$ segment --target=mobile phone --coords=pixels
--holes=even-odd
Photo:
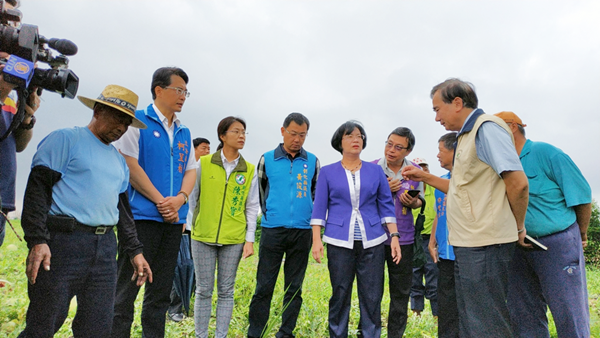
[[[409,190],[408,193],[411,197],[416,197],[418,194],[419,196],[420,190]]]
[[[547,247],[533,238],[528,235],[527,234],[524,240],[525,243],[532,244],[533,248],[533,250],[540,250],[547,251]]]

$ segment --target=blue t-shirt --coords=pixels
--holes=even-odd
[[[448,233],[447,222],[446,207],[447,195],[440,191],[436,189],[435,192],[435,196],[437,216],[436,239],[438,246],[438,253],[440,258],[448,260],[455,260],[453,248],[448,241]],[[440,177],[447,179],[451,179],[451,174],[450,172]]]
[[[588,183],[570,157],[561,150],[549,144],[542,142],[534,142],[527,140],[520,154],[520,159],[529,182],[529,202],[525,222],[527,233],[532,236],[546,236],[566,229],[576,221],[576,216],[573,206],[591,203],[591,189]]]
[[[80,222],[91,226],[108,225],[115,225],[118,221],[119,214],[118,207],[119,194],[126,191],[129,179],[129,171],[125,161],[121,154],[111,145],[104,144],[86,127],[76,127],[54,131],[41,141],[32,163],[32,167],[40,165],[47,167],[62,174],[61,178],[52,188],[52,202],[50,214],[55,215],[67,215],[75,218]]]

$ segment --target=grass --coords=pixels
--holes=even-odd
[[[0,291],[0,337],[16,337],[25,328],[25,317],[28,304],[27,283],[24,270],[27,251],[25,243],[20,242],[8,227],[5,242],[0,249],[0,280],[10,281]],[[328,302],[331,292],[326,262],[318,265],[311,258],[303,287],[303,305],[299,316],[295,333],[297,337],[327,337]],[[248,325],[247,313],[254,290],[257,261],[257,254],[241,262],[236,281],[235,305],[228,337],[245,337]],[[592,333],[592,337],[600,337],[600,305],[598,301],[600,294],[600,270],[588,269],[587,273]],[[437,337],[437,322],[431,315],[428,302],[426,308],[420,317],[410,314],[405,337]],[[194,337],[194,327],[193,318],[186,318],[178,324],[167,320],[166,337]],[[281,304],[283,289],[283,279],[279,277],[271,313],[274,324],[266,336],[273,338],[280,324]],[[76,301],[72,301],[69,317],[55,337],[72,337],[71,323],[75,313]],[[350,337],[354,337],[359,315],[356,289],[354,291],[350,322]],[[140,315],[142,298],[140,293],[136,305],[136,313],[131,337],[141,337]],[[389,296],[386,291],[382,302],[383,326],[387,324],[386,316],[389,303]],[[552,319],[550,319],[551,337],[557,337]],[[210,336],[214,336],[214,316],[210,325]],[[213,317],[216,306],[216,291],[213,306]],[[14,225],[19,228],[19,221],[13,221]],[[384,327],[382,337],[387,335]]]

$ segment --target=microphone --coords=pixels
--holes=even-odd
[[[52,38],[48,40],[48,45],[62,54],[65,55],[69,56],[74,55],[78,52],[78,48],[76,44],[69,40],[65,39],[62,39]]]

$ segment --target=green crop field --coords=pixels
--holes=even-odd
[[[28,303],[25,264],[27,249],[25,243],[18,240],[8,226],[4,245],[0,249],[0,280],[7,281],[4,287],[0,288],[0,337],[17,337],[25,325],[25,317]],[[297,337],[327,337],[328,301],[331,293],[326,263],[316,264],[311,258],[303,288],[303,304],[295,333]],[[248,325],[247,314],[250,301],[254,290],[257,254],[241,262],[237,277],[235,295],[235,306],[229,332],[229,337],[245,337]],[[405,337],[437,337],[436,319],[431,316],[428,304],[421,317],[409,315]],[[587,274],[593,337],[600,337],[600,330],[598,298],[600,294],[600,270],[588,269]],[[193,318],[186,318],[178,324],[167,320],[166,337],[194,337],[194,329]],[[278,282],[271,315],[272,325],[267,337],[274,337],[279,325],[283,285],[281,277]],[[72,301],[70,315],[56,337],[71,337],[71,322],[75,314],[76,300]],[[350,337],[354,336],[359,314],[357,297],[354,293],[350,321]],[[136,305],[136,313],[132,337],[141,337],[140,315],[142,298],[140,293]],[[382,305],[382,319],[384,327],[382,337],[386,337],[387,310],[390,297],[385,291]],[[554,325],[550,319],[551,336],[556,337]],[[211,323],[211,336],[214,335],[214,319]],[[213,313],[216,306],[216,290],[214,294]],[[14,225],[20,229],[19,221],[13,221]]]

